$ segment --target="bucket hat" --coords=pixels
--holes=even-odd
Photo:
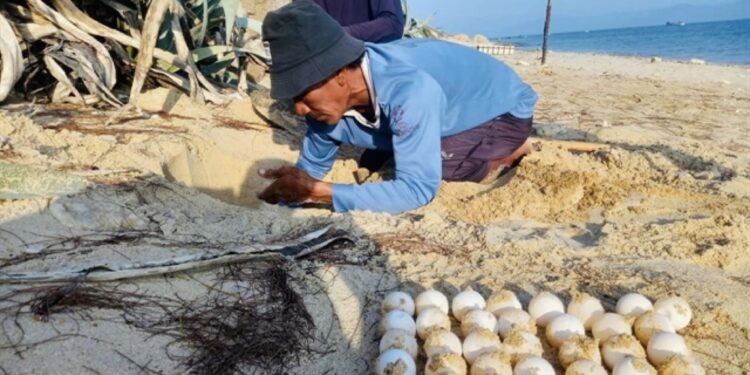
[[[364,43],[348,35],[341,26],[320,7],[309,0],[297,0],[267,14],[263,22],[262,33],[264,41],[268,43],[272,60],[269,69],[271,80],[271,97],[275,99],[287,99],[297,97],[313,86],[325,80],[344,67],[358,59],[364,52]]]

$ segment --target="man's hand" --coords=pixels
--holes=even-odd
[[[258,194],[258,198],[272,204],[283,203],[299,203],[307,201],[311,201],[327,203],[331,203],[332,189],[331,184],[319,181],[311,177],[304,171],[295,167],[282,167],[274,169],[259,170],[258,172],[261,177],[276,180],[262,192]]]

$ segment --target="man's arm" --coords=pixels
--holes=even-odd
[[[326,134],[326,130],[330,130],[329,125],[319,124],[308,120],[307,123],[308,128],[302,143],[302,149],[298,160],[296,166],[306,172],[312,177],[318,180],[322,180],[329,171],[334,163],[339,146],[338,142],[332,139]]]
[[[332,203],[332,184],[321,181],[332,167],[340,143],[332,139],[328,134],[332,127],[307,119],[308,129],[302,143],[302,148],[296,167],[288,166],[271,169],[262,169],[257,172],[261,177],[274,180],[274,182],[258,194],[258,198],[271,204],[284,203],[299,203],[305,201],[312,201],[326,203]]]
[[[374,18],[366,22],[345,26],[344,29],[352,36],[363,41],[374,42],[386,42],[400,39],[403,34],[405,20],[400,0],[369,0],[370,10]]]
[[[412,81],[392,90],[397,93],[393,101],[388,101],[391,107],[390,120],[393,133],[393,145],[396,167],[396,179],[391,181],[359,185],[333,184],[333,204],[336,211],[362,210],[381,211],[396,213],[413,209],[427,204],[434,198],[441,183],[442,163],[440,152],[441,129],[440,122],[443,116],[446,100],[441,88],[432,78],[425,75],[412,76]]]

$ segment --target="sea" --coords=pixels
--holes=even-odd
[[[581,52],[648,57],[657,56],[667,60],[680,60],[701,59],[711,63],[750,65],[750,19],[696,23],[683,23],[672,21],[678,25],[666,25],[639,27],[559,33],[552,33],[549,38],[548,47],[550,51]],[[541,49],[543,39],[542,35],[499,38],[497,41],[514,44],[521,49]]]

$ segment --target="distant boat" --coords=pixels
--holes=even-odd
[[[685,26],[686,24],[686,22],[682,21],[668,21],[667,23],[666,21],[666,26]]]

